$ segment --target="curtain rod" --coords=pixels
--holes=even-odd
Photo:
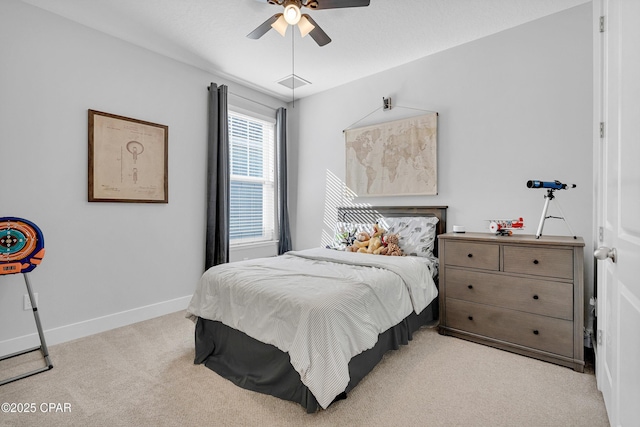
[[[268,108],[274,111],[276,111],[281,107],[275,108],[271,106],[254,100],[235,93],[228,90],[228,94],[241,98],[254,103]],[[207,90],[210,91],[211,86],[207,86]]]
[[[274,111],[277,111],[279,107],[277,108],[275,108],[269,105],[254,100],[232,92],[229,92],[229,94],[243,99],[254,103],[265,107],[270,109]]]
[[[365,119],[377,111],[384,108],[384,106],[382,107],[378,107],[360,119],[343,130],[343,133],[352,128],[358,123]],[[394,106],[394,108],[403,108],[407,109],[420,111],[434,113],[438,116],[440,114],[436,111],[433,111],[429,110],[403,106]]]

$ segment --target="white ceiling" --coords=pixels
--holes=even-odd
[[[287,101],[292,100],[292,91],[276,82],[294,73],[312,84],[295,89],[295,99],[328,89],[524,23],[590,1],[586,0],[372,0],[368,7],[321,10],[306,10],[333,41],[321,48],[309,37],[301,38],[297,28],[292,39],[291,27],[284,38],[273,29],[257,41],[245,36],[272,15],[282,11],[282,7],[266,4],[264,0],[23,0],[23,1],[124,40],[172,58],[198,67]]]

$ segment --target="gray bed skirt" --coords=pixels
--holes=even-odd
[[[202,364],[240,387],[299,403],[310,413],[316,412],[320,406],[313,395],[301,381],[299,376],[290,363],[288,354],[269,344],[265,344],[219,322],[198,318],[195,330],[195,364]],[[438,300],[437,298],[417,316],[414,312],[398,324],[380,334],[377,344],[372,348],[361,353],[352,358],[349,364],[350,381],[344,392],[334,400],[344,399],[349,392],[373,369],[387,351],[397,349],[402,345],[407,345],[412,338],[412,334],[422,326],[438,318]]]

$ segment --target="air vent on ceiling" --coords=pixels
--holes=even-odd
[[[296,75],[292,74],[276,82],[290,89],[296,89],[305,85],[311,84],[311,82],[307,81]]]

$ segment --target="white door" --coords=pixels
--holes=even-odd
[[[595,0],[594,7],[596,22],[600,15],[604,15],[604,31],[594,38],[596,90],[594,94],[596,113],[604,124],[604,137],[598,138],[596,152],[596,214],[599,239],[598,246],[616,250],[615,263],[612,257],[597,261],[597,291],[596,372],[598,387],[602,391],[611,426],[640,426],[640,0]],[[607,254],[606,248],[599,253]]]

